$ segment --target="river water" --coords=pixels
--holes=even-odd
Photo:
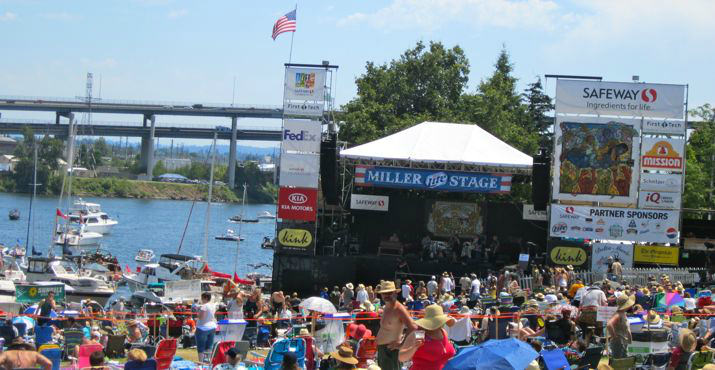
[[[122,266],[129,265],[133,270],[137,264],[133,259],[139,249],[152,249],[157,256],[166,253],[176,253],[192,205],[191,201],[102,198],[82,198],[90,202],[100,203],[103,211],[119,221],[110,234],[104,236],[101,246],[117,257]],[[266,263],[272,264],[273,251],[260,248],[263,236],[275,236],[275,220],[261,220],[256,224],[238,224],[227,221],[232,216],[241,214],[242,205],[214,203],[211,208],[208,238],[208,258],[210,269],[233,274],[235,257],[238,250],[237,273],[242,277],[254,271],[270,275],[270,270],[266,268],[255,270],[246,264]],[[23,194],[0,193],[0,243],[12,247],[19,241],[24,245],[27,231],[28,211],[30,196]],[[58,197],[36,197],[33,208],[35,226],[31,228],[30,246],[33,242],[37,250],[46,253],[50,244],[51,231],[58,202]],[[195,255],[204,255],[204,236],[207,206],[205,202],[196,202],[191,217],[180,254]],[[243,210],[245,219],[254,218],[259,212],[266,211],[276,214],[276,206],[272,204],[246,205]],[[215,236],[220,235],[232,228],[237,234],[240,228],[245,239],[238,246],[236,242],[215,240]],[[13,207],[20,210],[21,218],[17,221],[9,221],[8,214]],[[66,212],[66,199],[61,210]]]

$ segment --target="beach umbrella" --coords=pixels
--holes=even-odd
[[[334,305],[329,301],[323,298],[319,297],[311,297],[306,299],[299,304],[299,307],[304,309],[318,312],[323,313],[336,313],[337,311]]]
[[[526,368],[528,364],[540,355],[527,343],[514,338],[500,340],[490,340],[480,345],[466,348],[461,351],[445,365],[444,370],[509,370],[521,370]]]
[[[658,297],[656,304],[657,306],[662,307],[671,308],[669,307],[677,306],[684,307],[685,303],[684,300],[680,294],[673,292],[667,293]]]
[[[34,328],[35,324],[35,320],[30,317],[24,316],[17,316],[12,319],[12,324],[19,323],[25,323],[26,325],[26,330],[30,330]]]

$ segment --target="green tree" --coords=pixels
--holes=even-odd
[[[153,175],[156,176],[160,176],[168,172],[168,171],[164,165],[164,161],[160,160],[156,162],[156,163],[153,170]]]
[[[109,156],[111,154],[111,150],[105,139],[103,137],[99,137],[93,144],[94,152],[95,156],[99,157],[101,160],[101,157],[105,156]]]
[[[545,114],[555,108],[551,98],[544,93],[542,83],[540,77],[534,82],[529,85],[522,95],[523,100],[526,104],[526,126],[529,131],[535,131],[544,138],[549,137],[548,128],[553,124],[553,119],[549,119]]]
[[[712,194],[714,190],[712,185],[713,179],[715,156],[715,111],[709,104],[705,104],[690,111],[689,113],[700,120],[691,134],[686,149],[687,154],[686,163],[685,192],[683,195],[683,204],[685,208],[706,209],[712,209],[715,205],[715,200]]]
[[[15,183],[15,189],[19,191],[32,191],[32,185],[34,173],[34,154],[35,146],[37,146],[38,157],[37,166],[37,183],[42,184],[38,191],[46,190],[52,176],[52,172],[59,169],[58,159],[62,157],[63,145],[62,141],[57,139],[46,136],[39,140],[36,138],[32,129],[26,127],[23,131],[23,140],[19,143],[14,152],[19,161],[16,166],[13,178]]]

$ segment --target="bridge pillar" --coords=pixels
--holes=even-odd
[[[146,159],[145,163],[146,165],[146,173],[149,180],[153,179],[154,156],[155,126],[155,116],[151,115],[149,118],[151,124],[150,127],[148,138],[146,138],[146,157],[142,157]],[[145,137],[142,138],[142,139],[143,148]]]
[[[73,165],[74,149],[74,137],[73,133],[76,122],[74,122],[74,115],[70,114],[68,127],[67,132],[67,137],[62,139],[66,141],[64,156],[65,160],[68,164],[68,166]]]
[[[237,131],[237,117],[233,116],[232,119],[231,131],[232,130],[229,148],[228,176],[228,182],[231,189],[235,188],[235,180],[236,158],[236,153]]]

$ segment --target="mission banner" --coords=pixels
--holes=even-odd
[[[489,193],[509,193],[511,188],[511,175],[449,171],[373,166],[357,165],[355,169],[355,185],[360,186],[368,186],[424,190]]]
[[[584,206],[574,206],[551,204],[551,224],[550,235],[554,237],[599,240],[630,241],[660,243],[678,243],[679,231],[679,211],[637,209],[629,208],[604,208]]]

